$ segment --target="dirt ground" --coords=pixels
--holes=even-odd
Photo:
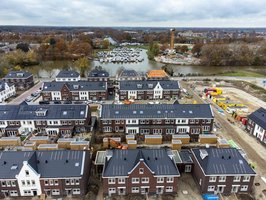
[[[222,87],[223,91],[223,96],[231,97],[230,98],[230,99],[238,101],[244,104],[249,107],[249,111],[252,112],[261,107],[266,107],[266,102],[263,101],[254,96],[249,94],[246,92],[236,88],[230,87]]]
[[[262,193],[266,188],[266,184],[262,181],[261,177],[266,177],[266,149],[257,139],[250,135],[246,131],[242,130],[245,128],[239,123],[232,124],[226,119],[232,117],[226,113],[223,115],[218,112],[218,106],[211,101],[207,99],[203,100],[199,95],[203,91],[203,87],[197,85],[193,91],[185,82],[182,86],[186,88],[194,95],[194,99],[202,103],[211,103],[215,117],[215,121],[221,125],[221,132],[219,136],[228,139],[233,139],[240,148],[243,149],[247,156],[248,161],[254,164],[257,175],[254,183],[259,183],[253,186],[253,192],[252,196],[258,199],[266,199],[266,195]],[[251,104],[254,100],[254,103],[253,109],[265,105],[265,102],[261,101],[261,100],[238,89],[234,89],[229,88],[227,92],[232,92],[238,98],[245,100],[246,102],[250,101]]]

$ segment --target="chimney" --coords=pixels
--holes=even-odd
[[[170,49],[173,50],[174,49],[174,45],[175,33],[175,29],[170,29]]]

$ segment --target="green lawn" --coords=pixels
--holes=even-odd
[[[226,72],[219,75],[224,76],[229,76],[244,77],[256,77],[260,78],[265,77],[265,76],[256,72],[246,71],[242,70],[244,71],[240,70],[242,71],[236,71]]]

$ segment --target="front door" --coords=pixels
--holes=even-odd
[[[125,190],[126,192],[125,188],[118,188],[118,195],[125,195]]]
[[[224,187],[226,186],[220,186],[218,185],[217,189],[217,193],[223,193],[224,191]]]
[[[192,166],[190,165],[185,165],[185,171],[186,173],[191,172]]]
[[[149,192],[149,188],[146,187],[142,187],[141,190],[141,194],[148,194]]]
[[[157,187],[156,192],[156,194],[162,194],[163,192],[163,187]]]
[[[238,186],[234,185],[233,184],[231,192],[233,193],[237,193],[239,189],[239,186],[237,185]]]
[[[33,192],[33,196],[37,196],[37,191],[35,190],[31,191]]]

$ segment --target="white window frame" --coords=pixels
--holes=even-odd
[[[157,183],[164,183],[164,177],[157,177]]]
[[[241,178],[241,176],[234,176],[233,181],[234,182],[240,182]]]
[[[173,192],[173,186],[166,186],[165,188],[165,192]]]
[[[248,185],[241,185],[240,190],[240,191],[245,192],[243,191],[248,191]]]
[[[132,184],[140,183],[140,179],[138,178],[132,178]]]
[[[134,193],[139,193],[139,187],[132,187],[131,192]]]
[[[217,177],[215,176],[210,176],[209,178],[209,182],[216,182]]]
[[[118,178],[118,184],[125,184],[125,178]]]
[[[210,185],[209,187],[208,185],[207,191],[210,192],[214,192],[215,190],[215,185]]]
[[[250,182],[250,178],[252,177],[248,176],[243,176],[243,182]]]
[[[141,183],[149,183],[149,177],[142,177],[141,179]]]
[[[115,184],[116,183],[115,178],[108,178],[108,184]]]
[[[219,176],[219,182],[225,182],[226,180],[226,176]]]
[[[174,178],[172,177],[167,177],[166,182],[169,183],[173,183],[174,182]]]

